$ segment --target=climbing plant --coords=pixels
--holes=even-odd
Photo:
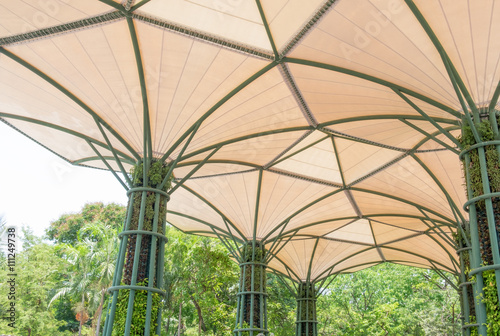
[[[257,242],[255,243],[248,243],[243,247],[242,254],[242,261],[240,264],[241,271],[240,288],[240,308],[238,322],[240,329],[266,328],[267,324],[265,310],[266,302],[265,298],[266,294],[266,268],[264,264],[265,251],[264,246]]]
[[[144,163],[142,162],[133,167],[130,172],[133,188],[146,187],[146,191],[138,192],[133,192],[128,205],[131,209],[131,217],[127,231],[136,230],[147,231],[164,235],[164,224],[167,208],[167,196],[154,190],[155,189],[166,192],[171,188],[171,178],[163,185],[169,170],[169,166],[159,161],[151,162],[147,171],[147,184],[144,180]],[[150,274],[150,264],[151,256],[154,252],[154,260],[158,261],[160,256],[160,245],[158,241],[153,248],[153,235],[142,234],[140,240],[137,234],[130,234],[127,241],[125,260],[121,285],[127,285],[148,286],[150,280],[153,287],[158,287],[158,280],[156,276],[156,269]],[[146,290],[137,290],[135,293],[131,329],[130,335],[144,335],[148,294]],[[124,330],[127,316],[127,309],[131,290],[123,289],[119,291],[113,331],[119,330],[118,335],[122,335]],[[150,332],[156,331],[156,320],[160,306],[161,298],[160,294],[152,292]],[[135,255],[139,240],[140,244],[136,275],[133,280]]]
[[[468,198],[470,199],[484,195],[483,182],[481,171],[482,167],[478,148],[469,149],[477,143],[470,125],[464,124],[462,130],[462,134],[459,140],[464,150],[469,150],[469,162],[462,160],[465,172],[468,172],[469,176],[471,195],[468,190]],[[484,283],[484,297],[481,298],[486,305],[488,329],[488,335],[498,335],[500,330],[500,311],[498,305],[498,299],[494,271],[483,271]],[[493,259],[493,252],[489,233],[485,199],[482,199],[475,202],[477,224],[478,228],[480,252],[483,266],[494,264]],[[484,147],[486,162],[486,170],[490,187],[492,193],[500,192],[500,158],[498,148],[494,145],[489,145]],[[480,137],[481,142],[484,142],[496,140],[492,124],[489,119],[484,119],[479,122],[475,123],[475,127]],[[492,202],[497,239],[498,238],[500,242],[500,197],[491,197]],[[496,116],[498,124],[500,116]],[[473,330],[472,336],[477,331]],[[473,305],[469,305],[473,309]]]

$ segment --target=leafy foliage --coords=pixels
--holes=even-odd
[[[11,279],[5,266],[0,269],[0,311],[1,317],[5,316],[11,302],[15,302],[16,317],[14,329],[7,324],[11,321],[4,319],[0,319],[0,334],[33,335],[47,336],[57,335],[66,336],[69,332],[62,332],[58,330],[64,323],[55,319],[54,310],[47,308],[51,296],[59,280],[63,276],[66,263],[63,259],[59,258],[55,252],[55,247],[42,242],[40,238],[35,237],[29,230],[24,230],[24,241],[29,240],[32,244],[16,255],[15,299],[8,300],[10,288],[7,282],[2,280]]]
[[[65,244],[56,242],[54,246],[43,243],[40,239],[27,232],[24,241],[25,249],[18,254],[18,288],[22,288],[16,301],[20,312],[16,335],[26,335],[57,336],[77,335],[80,324],[74,318],[78,309],[84,308],[90,319],[81,326],[81,335],[94,335],[97,327],[103,324],[99,319],[103,304],[108,298],[105,289],[110,286],[111,276],[114,266],[118,239],[112,224],[105,220],[95,220],[81,227],[76,234],[76,243],[71,245],[72,250]],[[451,288],[430,271],[388,264],[384,264],[352,274],[339,275],[329,287],[320,289],[321,295],[317,303],[318,335],[458,335],[458,298]],[[169,226],[165,233],[169,237],[165,257],[165,286],[167,297],[163,304],[162,336],[173,336],[180,329],[184,336],[199,335],[230,336],[234,327],[239,271],[237,264],[231,260],[225,247],[216,240],[184,234]],[[296,298],[273,274],[266,276],[268,299],[268,329],[276,336],[286,336],[295,334]],[[146,293],[137,293],[135,313],[144,309]],[[0,310],[5,309],[7,302],[3,283],[0,287]],[[61,295],[49,306],[50,300],[64,287],[74,288],[66,295]],[[12,330],[1,319],[0,333],[11,334]],[[126,316],[122,311],[127,305],[120,303],[117,315]],[[254,254],[247,250],[245,260],[252,260]],[[128,301],[126,292],[120,296],[120,302]],[[0,278],[6,278],[5,269],[0,269]],[[489,291],[485,291],[485,301],[489,298]],[[82,291],[86,299],[82,306]],[[255,260],[263,256],[257,252]],[[159,304],[159,297],[155,296],[155,303]]]
[[[482,167],[486,169],[491,193],[500,192],[500,160],[499,153],[495,145],[484,146],[486,164],[486,168],[481,163],[479,149],[473,149],[469,151],[470,165],[463,161],[464,169],[469,172],[471,194],[468,195],[469,199],[483,195],[484,191],[483,178],[481,173]],[[500,313],[498,309],[498,302],[497,291],[494,272],[484,272],[484,298],[482,298],[486,306],[487,312],[488,334],[497,335],[500,333]],[[489,232],[489,228],[485,200],[480,200],[475,203],[476,209],[476,217],[479,235],[479,239],[481,254],[483,265],[489,265],[493,264],[493,253],[492,248],[499,248],[496,246],[492,246]],[[495,140],[493,128],[489,120],[482,120],[481,122],[474,124],[480,136],[480,140],[483,142]],[[468,125],[464,125],[462,131],[462,135],[459,139],[464,149],[468,149],[477,143],[473,135],[472,128]],[[493,226],[498,239],[500,240],[500,197],[491,197],[493,209],[494,221]]]
[[[351,274],[339,275],[329,287],[321,290],[322,294],[318,301],[318,335],[452,335],[460,335],[459,312],[460,312],[458,296],[455,290],[431,271],[392,264],[382,264]]]
[[[483,277],[484,285],[483,290],[484,296],[482,299],[486,306],[487,314],[487,332],[488,336],[500,335],[500,307],[499,305],[494,270],[488,270],[483,273]]]
[[[121,230],[125,219],[125,211],[124,207],[113,203],[105,205],[101,202],[85,204],[83,208],[79,213],[73,214],[67,214],[63,215],[58,219],[50,224],[50,226],[46,231],[46,237],[56,243],[76,244],[78,241],[78,233],[86,224],[94,222],[100,222],[108,225],[117,230]],[[83,239],[90,237],[90,233],[80,237]]]
[[[135,293],[131,323],[130,336],[144,336],[144,331],[146,324],[148,290],[136,290]],[[115,320],[112,336],[120,336],[125,334],[125,325],[130,295],[130,290],[120,290],[118,297],[116,309]],[[151,295],[152,298],[151,305],[150,336],[156,335],[158,309],[160,309],[161,295],[158,293],[153,292]],[[136,284],[138,286],[148,287],[148,281],[146,278],[145,280]],[[117,317],[124,317],[122,318],[116,318]]]

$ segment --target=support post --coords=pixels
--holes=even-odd
[[[118,258],[112,285],[108,290],[110,294],[110,304],[103,332],[103,336],[141,336],[160,335],[161,325],[161,302],[165,294],[163,288],[163,274],[164,268],[162,256],[167,239],[165,235],[166,215],[166,204],[170,198],[166,191],[170,188],[170,181],[166,176],[169,168],[160,162],[147,162],[136,165],[132,173],[133,181],[133,187],[128,190],[129,201],[127,211],[127,215],[124,231],[118,235],[121,240]]]
[[[259,242],[253,241],[244,244],[242,250],[243,257],[240,261],[240,272],[239,292],[237,295],[237,309],[236,326],[234,330],[234,336],[248,335],[249,336],[268,335],[267,324],[267,304],[266,281],[266,269],[267,265],[264,261],[266,252],[263,245]]]
[[[498,138],[498,131],[494,131],[497,124],[497,116],[495,111],[494,117],[483,115],[472,122],[464,123],[460,140],[463,148],[460,157],[464,165],[468,199],[464,207],[469,213],[470,232],[471,236],[470,267],[470,275],[474,289],[475,303],[475,316],[479,335],[489,335],[494,330],[500,329],[500,321],[496,320],[500,291],[500,255],[499,242],[500,220],[500,173],[499,164],[500,142]],[[487,276],[490,281],[484,281]]]
[[[458,241],[459,249],[456,251],[459,257],[460,265],[459,284],[458,284],[461,308],[461,313],[462,335],[465,336],[471,336],[471,331],[473,327],[476,331],[476,324],[471,322],[471,316],[475,316],[475,311],[473,290],[469,275],[470,265],[470,252],[471,248],[464,245],[464,240],[459,238]],[[459,233],[457,237],[461,237]]]
[[[307,281],[299,284],[297,296],[296,335],[297,336],[318,336],[317,328],[316,305],[316,300],[317,294],[314,283]]]

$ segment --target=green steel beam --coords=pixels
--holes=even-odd
[[[271,46],[273,51],[274,57],[275,60],[278,61],[280,57],[277,50],[271,31],[267,20],[260,0],[255,0],[258,8],[261,19],[265,29]]]
[[[421,115],[435,127],[443,134],[454,143],[460,148],[460,144],[456,138],[450,134],[445,130],[437,123],[435,119],[426,114],[423,110],[399,91],[398,90],[394,90],[395,93],[399,95],[402,99],[416,111]]]
[[[459,288],[440,270],[436,268],[435,269],[431,269],[435,272],[447,283],[451,286],[457,291],[459,290]]]
[[[93,143],[105,149],[111,150],[109,149],[107,144],[83,134],[61,126],[36,119],[7,113],[0,112],[0,118],[5,118],[19,120],[43,126],[66,133],[68,134]],[[117,151],[124,161],[129,162],[136,162],[133,158],[126,154],[120,151]],[[77,162],[75,161],[70,161],[64,157],[64,159],[69,162]],[[8,126],[15,127],[9,123],[8,123]],[[60,156],[59,154],[56,155]]]
[[[132,7],[130,10],[130,12],[134,12],[136,10],[149,2],[151,0],[144,0],[139,2],[133,6]]]
[[[427,226],[428,226],[429,230],[433,230],[440,238],[447,242],[447,244],[451,246],[454,250],[458,249],[458,245],[457,244],[447,233],[443,231],[441,227],[443,225],[438,225],[422,211],[421,211],[423,215],[427,217],[427,221],[425,220],[420,220]],[[428,224],[427,222],[428,221],[432,223],[433,225]]]
[[[417,20],[427,34],[427,35],[440,55],[447,69],[449,68],[450,79],[457,84],[461,91],[465,97],[471,110],[477,111],[476,105],[466,87],[452,63],[444,48],[425,18],[412,0],[405,0],[405,2],[414,15]],[[466,113],[465,109],[463,113]]]
[[[277,256],[275,256],[274,259],[278,260],[282,265],[285,269],[287,271],[288,275],[283,275],[287,278],[290,279],[293,281],[300,281],[300,277],[282,260]],[[267,267],[271,268],[273,267],[269,266]],[[274,269],[272,269],[276,271],[278,270]],[[294,278],[294,276],[296,280],[293,280]],[[282,274],[284,273],[279,272]]]
[[[199,199],[206,204],[217,213],[225,220],[227,220],[227,224],[228,222],[234,230],[239,234],[242,240],[246,241],[245,235],[235,226],[235,224],[230,221],[218,208],[198,193],[193,190],[185,185],[182,185],[181,187]],[[172,212],[169,210],[167,210],[167,212]]]
[[[379,115],[359,116],[355,117],[343,118],[322,123],[318,124],[318,127],[325,127],[340,124],[352,122],[371,120],[383,120],[392,119],[397,120],[401,119],[423,121],[429,121],[423,116],[412,115],[398,114],[382,114],[384,115]],[[431,119],[436,122],[441,123],[449,124],[451,125],[460,126],[460,119],[451,119],[439,117],[432,117]],[[398,90],[394,92],[399,92]]]
[[[328,238],[327,236],[335,232],[336,231],[356,222],[357,221],[361,218],[365,218],[363,216],[355,215],[357,216],[353,216],[352,220],[340,226],[325,233],[321,235],[322,237],[327,238]],[[335,220],[331,221],[333,223],[334,221]]]
[[[347,225],[359,219],[359,216],[349,216],[351,217],[331,218],[311,223],[301,225],[289,231],[284,232],[281,236],[286,236],[292,233],[296,230],[302,230],[309,227],[316,226],[321,224],[343,220],[352,220],[351,222],[346,224]],[[383,214],[367,215],[362,217],[367,219],[372,220],[377,217],[399,217],[416,219],[421,220],[427,218],[414,215],[395,214],[389,213],[387,214]],[[451,228],[455,228],[455,226],[445,222],[435,221],[440,223],[442,226],[446,226]],[[394,226],[394,225],[381,222],[380,223],[385,225]],[[412,232],[420,232],[416,231],[405,229]],[[402,229],[400,226],[396,228]]]
[[[244,257],[242,255],[241,253],[237,247],[237,245],[234,249],[229,242],[229,239],[226,237],[220,235],[217,230],[216,231],[214,227],[212,227],[212,231],[216,234],[217,237],[223,244],[235,259],[238,260]]]
[[[125,9],[121,4],[112,0],[99,0],[99,1],[116,9],[120,11],[124,11]]]
[[[456,272],[456,270],[451,269],[447,266],[440,263],[434,260],[432,260],[424,256],[417,253],[408,251],[401,249],[393,247],[385,246],[382,247],[385,248],[401,252],[409,254],[423,259],[431,263],[435,263],[440,266],[440,269],[443,269],[448,271],[453,274],[457,273]]]
[[[131,188],[133,185],[132,181],[130,178],[128,174],[125,170],[121,161],[118,156],[116,151],[112,145],[108,137],[99,121],[95,117],[94,120],[99,129],[107,144],[110,151],[112,152],[114,159],[127,182],[127,183]],[[100,154],[98,154],[100,158],[102,158],[103,159]],[[113,172],[114,173],[116,178],[118,178],[116,174]],[[91,145],[90,143],[89,141],[89,145]]]
[[[392,165],[401,160],[414,153],[418,153],[418,148],[431,139],[427,137],[417,143],[414,147],[410,149],[405,151],[402,155],[396,158],[380,167],[366,175],[361,177],[354,181],[350,183],[347,187],[350,188],[354,185],[376,174]],[[436,133],[431,134],[431,136],[436,136],[434,135],[439,134],[439,132],[434,132]],[[446,128],[449,129],[451,128]]]
[[[338,193],[342,191],[342,189],[339,189],[332,192],[326,194],[309,203],[292,214],[286,218],[265,236],[262,240],[265,241],[276,231],[282,226],[288,224],[289,221],[294,217],[303,211],[307,209],[325,199]]]
[[[129,190],[129,188],[116,173],[113,168],[112,168],[108,162],[100,153],[91,142],[87,141],[88,145],[91,147],[108,169],[120,183],[125,189],[125,190]],[[132,187],[132,185],[129,186]]]
[[[244,81],[234,89],[232,90],[216,103],[206,112],[191,126],[185,131],[163,156],[160,161],[165,161],[166,159],[195,128],[199,128],[202,123],[205,120],[221,106],[230,99],[238,93],[244,88],[276,66],[276,62],[272,62],[267,65],[260,70],[256,73]],[[226,142],[221,142],[221,143],[210,146],[202,150],[201,150],[194,153],[199,153],[210,150],[219,146],[226,144]],[[241,140],[242,140],[248,137],[242,137]],[[187,157],[189,157],[197,154],[193,154]],[[268,134],[274,134],[273,132]]]
[[[240,240],[239,242],[231,230],[229,224],[225,218],[223,218],[223,221],[226,227],[228,235],[232,240],[234,244],[235,247],[236,245],[236,250],[240,253],[242,252],[237,248],[239,244],[243,244],[243,243],[247,242],[246,237],[245,240]],[[240,255],[240,258],[243,259],[243,255]]]
[[[422,231],[420,230],[412,229],[401,227],[396,225],[381,221],[376,219],[376,217],[380,217],[380,215],[373,215],[369,216],[365,216],[364,218],[368,219],[374,222],[382,224],[387,226],[391,226],[397,228],[416,233]],[[420,220],[424,220],[430,218],[425,214],[426,213],[420,212],[424,214],[424,217],[417,216],[413,215],[403,215],[393,214],[389,217],[398,217],[400,216],[404,218],[411,218]],[[432,223],[437,226],[442,227],[446,227],[452,229],[456,226],[449,223],[432,220]]]
[[[149,185],[148,176],[148,172],[150,168],[150,164],[153,157],[152,152],[152,141],[150,123],[149,108],[145,78],[142,59],[134,23],[131,17],[127,16],[127,23],[133,48],[141,91],[143,106],[143,185]],[[133,302],[132,297],[132,292],[131,292],[129,305]]]
[[[184,156],[181,160],[186,160],[192,157],[205,152],[213,149],[220,146],[226,146],[231,144],[264,136],[292,132],[305,131],[309,131],[313,129],[311,126],[299,126],[297,127],[293,127],[273,130],[255,133],[250,134],[231,139],[210,145],[192,152]]]
[[[413,206],[418,209],[422,209],[432,214],[445,220],[446,221],[452,222],[454,221],[450,219],[440,213],[436,211],[420,205],[416,203],[409,201],[399,197],[381,192],[366,189],[355,187],[351,187],[350,189],[354,191],[358,191],[367,193],[375,195],[381,196],[408,204]]]
[[[370,228],[371,232],[375,247],[376,247],[377,251],[378,252],[380,256],[383,261],[386,261],[386,259],[384,255],[377,242],[376,236],[375,236],[372,223],[372,220],[368,219],[368,221]]]
[[[254,218],[253,233],[253,240],[254,248],[256,243],[257,235],[257,229],[259,221],[258,217],[259,215],[259,210],[262,187],[263,171],[261,168],[259,172],[256,195],[255,208]]]
[[[311,275],[313,264],[314,258],[317,248],[320,238],[317,238],[311,254],[310,262],[309,263],[307,275],[306,281],[310,282],[311,280]]]
[[[366,175],[362,176],[359,178],[355,180],[346,186],[346,188],[350,188],[366,179],[375,175],[402,160],[408,157],[410,153],[406,152],[401,155],[388,162],[372,171]]]
[[[455,271],[454,274],[459,274],[459,270],[460,266],[458,262],[447,249],[446,249],[442,243],[438,241],[435,237],[433,237],[431,233],[427,232],[424,234],[430,238],[442,248],[450,258],[450,259],[452,263],[455,267]],[[456,251],[456,247],[452,246],[451,247]],[[436,233],[439,236],[437,237],[441,237],[440,235]]]
[[[280,69],[284,78],[288,85],[292,93],[303,113],[310,126],[316,127],[318,123],[315,118],[311,111],[295,81],[288,68],[286,64],[281,64]]]
[[[310,144],[285,156],[284,156],[270,164],[268,167],[272,167],[300,153],[308,149],[321,142],[329,137],[328,135],[327,135],[317,140]],[[295,145],[291,148],[296,147],[294,146],[298,144],[293,144]]]
[[[329,11],[332,6],[337,0],[327,0],[325,3],[309,21],[304,26],[298,33],[294,35],[293,39],[284,47],[281,53],[282,56],[286,55],[289,51],[293,49],[298,42],[305,36],[306,36],[310,29]]]
[[[181,34],[205,41],[214,44],[222,46],[226,48],[251,55],[268,60],[273,60],[274,56],[264,51],[241,44],[238,44],[232,41],[222,39],[209,34],[205,34],[201,32],[187,29],[186,27],[180,25],[176,25],[172,23],[155,18],[140,14],[134,13],[131,17],[138,20]]]
[[[225,231],[216,225],[210,223],[200,219],[196,217],[191,216],[184,213],[179,212],[171,210],[167,210],[167,213],[170,214],[185,218],[199,223],[204,225],[213,230],[217,230],[220,231],[228,236],[231,236],[231,233]],[[185,232],[192,232],[190,231],[185,231],[181,229],[179,229],[180,231]],[[173,223],[169,222],[172,226],[176,226]]]
[[[187,148],[191,142],[198,129],[200,124],[197,124],[196,126],[182,148],[179,154],[174,161],[170,164],[169,163],[170,168],[161,184],[160,188],[163,188],[164,186],[171,177],[173,173],[173,170],[177,165],[180,159]],[[166,161],[162,161],[163,163]]]
[[[326,273],[326,277],[330,276],[332,271],[336,266],[345,261],[358,255],[373,249],[375,249],[375,247],[371,246],[369,247],[353,253],[343,258],[326,269],[324,270],[319,274],[318,273],[317,277],[312,281],[317,282],[321,280]],[[359,265],[355,265],[357,266],[352,266],[355,267],[359,267]]]
[[[90,157],[87,157],[80,159],[72,161],[71,163],[75,165],[79,165],[82,163],[95,161],[99,161],[101,160],[99,156],[94,156]],[[112,156],[101,156],[106,160],[108,161],[113,160],[114,162],[115,158]],[[136,162],[132,161],[125,161],[125,162],[133,165]]]
[[[214,155],[220,148],[221,147],[217,148],[216,148],[200,162],[185,176],[178,182],[177,182],[175,187],[172,187],[169,191],[169,195],[170,195],[182,185],[183,185],[185,181],[191,177],[197,171],[208,161],[210,157]]]
[[[437,136],[429,133],[424,130],[421,128],[403,119],[399,120],[405,124],[414,129],[428,138],[431,139],[445,148],[457,155],[461,152],[456,148],[449,145],[443,141],[437,138]],[[458,144],[457,140],[455,138],[454,143]],[[444,133],[439,133],[442,134]]]
[[[230,175],[237,173],[248,172],[255,171],[262,168],[260,165],[255,164],[241,161],[234,160],[217,159],[209,160],[208,159],[208,163],[227,164],[239,165],[245,167],[250,167],[242,171],[232,172],[225,172],[218,174],[205,175],[202,177],[196,177],[199,178]],[[175,167],[179,168],[184,167],[195,166],[204,160],[196,160],[194,161],[189,161],[179,162]]]
[[[282,234],[283,231],[286,226],[286,224],[282,226],[282,228],[279,234],[273,239],[266,241],[266,243],[271,243],[271,245],[268,249],[268,254],[273,256],[274,257],[276,255],[275,248],[277,249],[279,247],[279,243],[280,243],[284,240],[280,237],[284,237]],[[291,235],[293,237],[296,233],[298,231],[295,231],[295,233]],[[286,244],[282,244],[283,247]]]
[[[266,256],[265,260],[268,262],[270,261],[277,256],[282,249],[289,243],[292,238],[297,234],[298,230],[297,230],[290,235],[291,236],[280,238],[280,243],[283,242],[280,247],[279,245],[278,245],[275,251],[269,251]],[[286,241],[284,242],[282,241],[286,239]]]
[[[290,280],[282,273],[275,270],[271,268],[271,271],[285,287],[289,292],[291,294],[295,297],[297,296],[297,291],[292,288],[286,281],[286,280]]]
[[[497,105],[500,95],[500,81],[499,81],[493,95],[488,108],[490,113],[494,111],[495,111],[496,103]]]
[[[134,156],[138,161],[140,157],[134,149],[108,124],[94,111],[87,105],[81,100],[72,93],[66,88],[53,79],[43,72],[11,52],[1,47],[0,48],[0,52],[27,69],[37,75],[51,85],[57,89],[75,103],[83,109],[93,117],[100,121],[103,126],[110,131],[113,136],[127,148]]]
[[[309,130],[304,133],[289,145],[281,152],[268,162],[263,165],[262,164],[262,168],[267,169],[275,164],[276,161],[280,160],[288,153],[301,143],[305,139],[309,137],[314,131],[315,130]]]
[[[450,194],[449,193],[436,176],[426,164],[417,156],[413,154],[409,154],[427,173],[433,180],[445,196],[447,200],[451,207],[458,211],[459,211],[459,207],[453,200]]]
[[[339,153],[337,148],[334,136],[331,136],[331,140],[334,151],[335,156],[338,168],[339,168],[339,172],[341,176],[341,178],[343,189],[346,189],[346,183],[342,166],[340,159]]]
[[[296,58],[284,57],[283,62],[303,65],[328,70],[345,74],[360,78],[372,82],[379,84],[383,86],[403,92],[418,99],[428,103],[460,119],[461,115],[452,108],[445,105],[419,93],[382,79],[356,71],[350,69],[344,68],[337,66],[319,62],[309,60],[301,59]]]

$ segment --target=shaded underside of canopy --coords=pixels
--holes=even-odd
[[[478,2],[409,0],[303,1],[296,0],[218,1],[145,0],[141,1],[0,0],[0,119],[74,164],[114,170],[126,170],[146,155],[175,164],[176,188],[169,204],[168,221],[183,231],[245,241],[251,239],[265,240],[276,253],[272,267],[297,279],[320,278],[332,273],[349,272],[383,261],[456,271],[456,257],[451,233],[467,218],[461,206],[466,200],[455,137],[459,135],[464,107],[457,92],[457,85],[479,109],[496,108],[500,75],[500,41],[493,33],[500,30],[500,7],[492,0]]]

